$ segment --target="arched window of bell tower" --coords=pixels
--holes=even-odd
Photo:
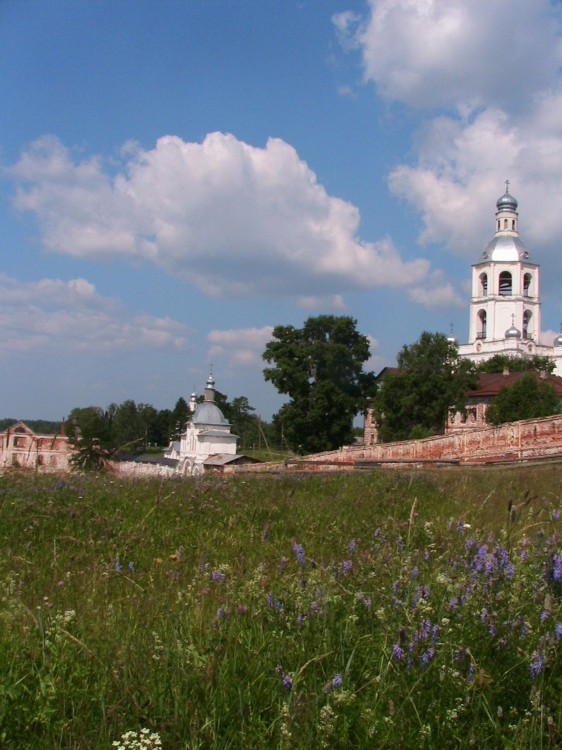
[[[522,333],[523,339],[529,338],[529,328],[530,322],[532,315],[531,311],[525,310],[523,317],[523,331]]]
[[[502,271],[499,276],[499,296],[510,296],[512,293],[512,274],[508,271]]]
[[[515,231],[515,220],[512,220],[512,230]]]
[[[485,310],[480,310],[478,313],[477,338],[480,339],[485,339],[487,335],[487,315]]]
[[[497,222],[497,230],[500,231],[501,226],[500,219],[498,219]]]
[[[530,292],[532,279],[532,275],[529,273],[525,273],[523,279],[523,294],[526,298],[530,296]]]
[[[479,281],[480,287],[479,285],[480,296],[487,296],[488,292],[488,278],[487,273],[484,272],[479,275]]]
[[[508,219],[504,219],[504,229],[507,229],[508,227]]]

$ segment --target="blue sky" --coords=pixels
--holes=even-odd
[[[244,395],[266,420],[285,400],[263,379],[261,354],[276,324],[300,326],[309,315],[351,314],[372,342],[370,370],[393,364],[401,345],[415,341],[423,330],[449,332],[451,324],[460,344],[467,342],[470,269],[494,230],[494,210],[507,178],[519,203],[521,235],[542,271],[543,343],[551,344],[562,319],[560,248],[562,237],[562,5],[544,0],[447,0],[187,0],[180,2],[141,0],[1,0],[0,5],[0,102],[0,303],[1,417],[61,419],[75,406],[107,405],[129,399],[171,409],[179,396],[202,391],[212,362],[217,388],[231,398]]]

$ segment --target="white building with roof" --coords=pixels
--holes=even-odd
[[[237,455],[237,435],[231,433],[231,426],[215,402],[215,382],[211,373],[206,382],[204,400],[198,404],[193,393],[189,404],[192,415],[181,434],[180,440],[172,442],[165,454],[165,458],[177,460],[177,472],[185,475],[194,475],[202,473],[207,468],[221,468],[234,462],[239,462],[242,457]]]
[[[500,354],[516,358],[549,357],[555,362],[555,374],[562,376],[562,331],[551,344],[541,341],[540,266],[530,260],[529,252],[519,236],[518,225],[518,202],[508,191],[510,183],[506,182],[506,193],[498,199],[496,206],[495,236],[485,246],[480,261],[472,266],[472,293],[470,305],[469,343],[459,346],[459,355],[478,363]]]

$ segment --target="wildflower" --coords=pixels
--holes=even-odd
[[[211,580],[214,582],[222,582],[226,580],[226,575],[220,571],[216,570],[212,572],[211,576]]]
[[[403,649],[399,643],[395,643],[397,644],[394,644],[393,649],[392,648],[394,658],[398,661],[400,661],[405,657],[405,653]]]
[[[341,674],[338,673],[333,677],[332,682],[332,686],[336,689],[341,688],[342,684],[342,678]]]
[[[342,564],[342,573],[345,575],[352,570],[353,564],[351,560],[344,560]]]
[[[421,654],[421,662],[424,669],[428,667],[435,654],[435,648],[432,647]]]
[[[544,655],[538,651],[534,651],[531,656],[530,667],[530,676],[533,680],[537,678],[543,671],[545,662]]]
[[[292,679],[288,674],[284,674],[283,676],[282,683],[284,688],[289,692],[293,689],[292,688],[293,683]]]
[[[554,629],[554,632],[556,640],[560,640],[562,637],[562,622],[557,622]]]
[[[356,540],[354,539],[352,539],[349,544],[348,547],[348,552],[351,554],[355,551],[356,547]]]
[[[237,613],[241,615],[244,615],[248,613],[248,607],[244,605],[238,605],[237,609]]]
[[[299,543],[294,543],[292,548],[297,557],[298,562],[301,566],[305,566],[305,555],[303,547]]]
[[[128,566],[129,571],[132,575],[134,572],[134,563],[133,561],[129,561]]]
[[[122,572],[122,568],[121,564],[120,559],[118,556],[115,561],[115,565],[114,566],[115,570],[117,573],[121,573]]]
[[[556,582],[562,581],[562,555],[555,555],[553,560],[552,571],[552,579]]]
[[[554,509],[552,512],[552,520],[554,521],[558,521],[560,517],[560,512],[558,509]]]

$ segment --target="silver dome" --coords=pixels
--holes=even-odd
[[[514,326],[516,325],[512,325],[505,333],[505,338],[508,339],[517,339],[517,340],[521,339],[522,335],[520,331]]]
[[[483,251],[482,255],[484,260],[515,262],[528,259],[529,255],[528,251],[525,245],[518,236],[504,235],[498,235],[488,242]]]
[[[516,211],[518,206],[518,201],[506,191],[506,193],[497,200],[497,210],[511,210]]]
[[[219,408],[214,402],[209,401],[205,401],[197,405],[197,408],[193,416],[192,421],[194,424],[205,425],[220,425],[224,426],[229,424]]]

